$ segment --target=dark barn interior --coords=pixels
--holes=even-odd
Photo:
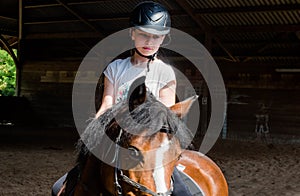
[[[298,0],[271,1],[212,1],[208,2],[187,0],[165,1],[158,1],[166,6],[170,12],[172,20],[172,27],[187,33],[195,38],[206,47],[216,62],[223,76],[226,88],[228,101],[227,122],[227,136],[236,136],[253,133],[256,121],[255,114],[264,106],[269,111],[271,133],[282,135],[299,135],[300,120],[298,114],[300,110],[299,101],[300,96],[299,92],[300,84],[299,70],[300,50],[300,5]],[[14,48],[18,49],[18,57],[14,57],[18,69],[17,96],[26,100],[27,106],[19,106],[11,112],[7,109],[1,110],[1,117],[10,112],[11,120],[19,121],[25,117],[28,124],[35,123],[37,118],[40,125],[55,127],[74,127],[72,112],[72,85],[77,70],[83,58],[92,47],[107,36],[118,31],[128,28],[128,19],[130,11],[140,1],[111,1],[107,0],[91,1],[69,0],[71,1],[55,0],[40,1],[36,0],[19,1],[13,0],[2,0],[0,6],[1,11],[0,22],[2,48],[10,51]],[[196,92],[204,99],[208,96],[200,76],[193,67],[184,62],[184,58],[172,53],[171,58],[174,66],[180,69],[195,85]],[[207,107],[202,105],[202,116],[209,116]],[[8,106],[7,100],[3,100],[1,104]],[[15,106],[14,99],[10,99],[11,104]],[[203,118],[201,124],[205,123]]]

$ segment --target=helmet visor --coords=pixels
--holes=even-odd
[[[169,33],[170,32],[170,28],[166,27],[162,28],[161,26],[149,25],[145,25],[143,26],[135,26],[135,28],[148,33],[156,35],[165,35]]]

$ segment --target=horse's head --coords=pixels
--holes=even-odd
[[[126,181],[122,183],[123,191],[124,192],[129,195],[151,195],[154,193],[165,193],[167,196],[172,190],[172,182],[171,177],[176,163],[182,151],[180,140],[186,138],[188,134],[175,125],[177,120],[175,116],[183,117],[193,101],[193,99],[191,99],[182,103],[178,103],[169,108],[175,115],[171,116],[163,116],[166,115],[171,115],[173,114],[166,112],[170,110],[162,110],[158,118],[163,118],[167,121],[163,121],[162,125],[159,130],[152,130],[153,134],[149,134],[149,130],[146,128],[141,131],[139,135],[133,135],[126,140],[123,144],[128,151],[121,155],[122,167],[127,168],[123,173],[133,181],[142,185],[153,192],[148,194],[136,187],[133,188],[131,184]],[[168,121],[170,120],[175,120],[172,122]],[[183,136],[179,140],[179,136]]]
[[[146,97],[145,88],[143,84],[133,89],[129,100],[130,115],[122,119],[120,123],[126,126],[122,127],[123,132],[120,138],[120,145],[123,150],[120,150],[119,163],[120,168],[118,173],[121,187],[124,195],[157,195],[158,193],[168,195],[172,193],[172,182],[171,177],[176,163],[182,151],[182,147],[186,147],[191,142],[192,136],[191,134],[180,118],[184,117],[188,112],[193,102],[197,99],[197,95],[184,101],[176,104],[168,108],[148,94]],[[127,123],[129,121],[133,122]]]
[[[137,196],[140,195],[159,195],[158,193],[167,195],[171,194],[172,186],[172,182],[171,177],[176,163],[183,149],[187,147],[192,140],[193,135],[180,118],[184,117],[197,97],[195,96],[168,108],[154,98],[151,94],[147,93],[144,83],[139,80],[129,91],[127,102],[118,104],[108,111],[103,114],[99,119],[95,119],[87,129],[83,137],[87,142],[87,147],[97,146],[102,149],[102,154],[107,153],[109,150],[113,156],[111,156],[111,166],[101,170],[103,176],[115,181],[114,184],[117,184],[123,195]],[[114,150],[110,151],[112,146],[106,145],[103,135],[106,135],[117,145],[113,146]],[[114,189],[108,185],[108,181],[104,182],[106,189],[113,193]],[[99,138],[103,141],[99,143]]]

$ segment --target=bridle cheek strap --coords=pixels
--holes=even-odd
[[[116,147],[116,162],[114,174],[115,182],[115,195],[118,196],[122,196],[122,187],[118,181],[121,180],[134,187],[140,191],[146,193],[147,193],[153,196],[169,196],[172,194],[173,188],[173,178],[171,181],[171,188],[167,191],[163,193],[156,193],[151,190],[145,186],[139,183],[134,181],[125,175],[123,174],[122,170],[118,169],[120,168],[120,164],[118,154],[120,146],[120,141],[123,131],[121,128],[118,136],[115,141]],[[120,176],[120,180],[119,177],[119,175]]]

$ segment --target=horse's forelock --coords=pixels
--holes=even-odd
[[[187,147],[192,139],[192,135],[190,131],[182,121],[171,111],[163,104],[157,100],[155,98],[153,95],[148,94],[146,99],[144,103],[137,107],[130,113],[128,109],[127,102],[121,102],[115,105],[100,116],[99,118],[91,120],[84,132],[81,136],[82,143],[80,143],[85,145],[78,145],[78,151],[82,151],[83,148],[85,153],[99,147],[103,138],[104,134],[109,133],[108,135],[112,140],[116,137],[116,133],[121,128],[128,132],[123,138],[123,142],[126,143],[126,141],[130,140],[133,135],[137,135],[147,129],[149,137],[159,131],[163,126],[168,125],[171,130],[176,136],[179,140],[182,147]],[[120,127],[116,129],[116,125],[119,125]],[[118,116],[116,121],[115,117]]]
[[[137,127],[132,123],[128,123],[125,129],[126,130],[137,135],[143,131],[147,130],[146,136],[150,139],[155,133],[160,131],[164,127],[168,126],[171,133],[177,137],[180,143],[182,148],[187,148],[190,144],[193,138],[193,135],[186,125],[179,117],[163,104],[155,99],[154,97],[150,97],[141,105],[131,112],[131,115],[126,117],[133,118],[135,122],[139,124]],[[123,137],[125,143],[132,138],[133,134],[127,133],[126,137]],[[130,119],[124,118],[123,120],[125,123],[130,121]]]

